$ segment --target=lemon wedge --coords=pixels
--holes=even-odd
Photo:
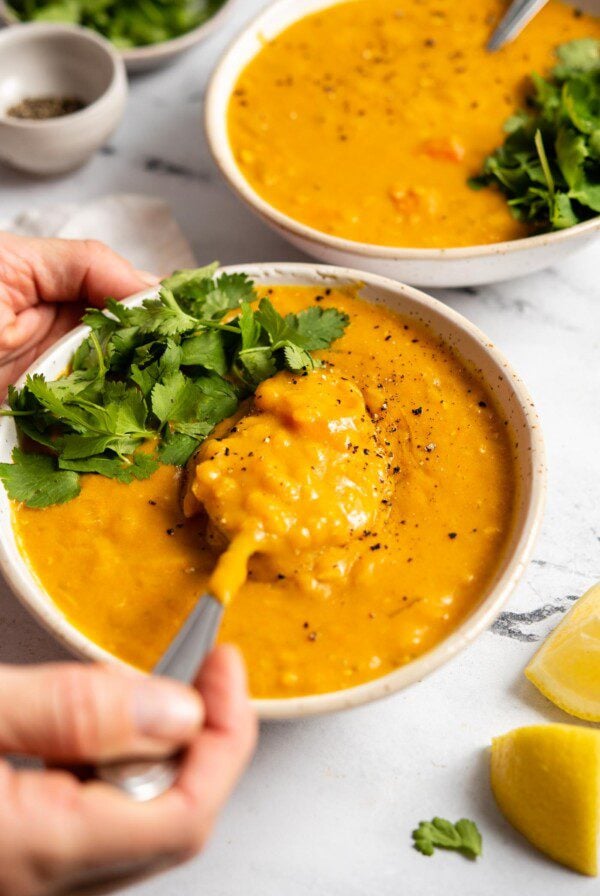
[[[545,696],[562,709],[572,715],[589,721],[600,722],[600,583],[581,597],[564,619],[548,638],[526,668],[525,675]]]
[[[534,726],[517,729],[493,740],[491,762],[491,783],[496,801],[509,822],[535,846],[556,861],[584,874],[595,876],[598,872],[597,852],[600,829],[600,731],[576,726],[556,724]]]

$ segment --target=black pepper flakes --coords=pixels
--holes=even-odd
[[[45,96],[24,98],[21,102],[10,107],[7,112],[7,116],[23,120],[40,121],[71,115],[84,109],[86,104],[80,98],[69,96]]]

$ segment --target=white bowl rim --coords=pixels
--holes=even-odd
[[[137,47],[120,49],[101,34],[93,29],[84,28],[83,30],[88,31],[101,37],[109,43],[115,52],[125,63],[134,61],[155,60],[170,56],[191,47],[214,31],[225,17],[225,13],[230,11],[238,0],[223,0],[222,5],[207,19],[199,25],[183,34],[169,40]],[[5,0],[0,0],[0,19],[10,26],[33,24],[51,24],[49,23],[21,22],[10,10]],[[65,24],[56,23],[63,27],[69,27]]]
[[[214,160],[232,190],[263,218],[272,222],[285,231],[312,243],[362,257],[388,260],[451,261],[511,253],[541,245],[545,246],[567,241],[572,237],[600,230],[600,215],[563,230],[537,234],[508,241],[462,247],[424,248],[405,246],[397,247],[357,241],[328,234],[287,215],[268,202],[253,188],[236,163],[227,133],[227,110],[218,102],[218,94],[223,82],[228,81],[227,69],[250,34],[259,31],[264,21],[293,5],[296,0],[274,0],[249,22],[227,47],[212,74],[206,94],[205,117],[205,130],[209,147]],[[323,9],[345,0],[320,0]],[[236,76],[240,75],[247,62],[236,67]],[[308,14],[302,14],[292,21],[300,21]],[[231,95],[231,89],[227,96],[227,103]],[[283,28],[289,27],[291,20]]]
[[[489,586],[478,607],[469,615],[443,640],[417,659],[385,675],[355,687],[323,694],[285,698],[254,699],[253,703],[261,719],[285,719],[330,713],[378,700],[417,682],[453,657],[490,626],[506,603],[527,565],[542,521],[547,486],[544,442],[534,404],[524,384],[503,355],[476,325],[448,306],[420,290],[389,278],[345,267],[289,262],[241,264],[219,268],[220,272],[246,272],[260,284],[260,278],[276,274],[283,284],[296,277],[309,285],[323,281],[360,284],[368,287],[381,288],[405,298],[418,309],[439,314],[456,330],[473,338],[510,383],[526,421],[531,442],[530,465],[532,471],[529,503],[523,511],[518,540],[514,542],[512,552],[504,558],[503,572],[494,585]],[[22,557],[15,563],[4,540],[0,537],[0,569],[16,596],[27,609],[68,651],[83,659],[129,666],[82,634],[51,602]],[[22,385],[28,373],[33,373],[72,341],[75,345],[86,335],[88,328],[81,325],[64,336],[41,356],[20,379],[16,386]],[[125,301],[134,305],[156,293],[156,288],[148,288]]]
[[[124,63],[119,54],[108,40],[95,31],[77,25],[48,22],[29,22],[25,23],[15,23],[16,27],[8,28],[4,31],[0,30],[0,47],[5,43],[17,43],[21,40],[27,41],[31,37],[52,33],[69,35],[85,43],[92,43],[104,51],[111,64],[112,72],[109,84],[98,98],[77,112],[55,118],[38,120],[12,118],[0,110],[0,121],[3,126],[38,131],[51,128],[66,127],[73,121],[79,122],[91,115],[95,115],[112,96],[121,84],[127,83]]]

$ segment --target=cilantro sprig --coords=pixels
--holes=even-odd
[[[482,854],[482,837],[475,823],[468,819],[461,819],[454,824],[445,819],[434,817],[430,822],[422,821],[412,834],[415,849],[424,855],[429,856],[433,855],[436,848],[440,848],[459,851],[468,857],[474,859]]]
[[[469,182],[474,189],[494,185],[506,194],[513,216],[540,230],[559,230],[575,225],[600,213],[600,40],[585,38],[565,43],[557,49],[558,62],[549,78],[545,79],[534,72],[528,110],[519,111],[505,122],[505,130],[508,135],[503,145],[486,159],[481,174]]]
[[[38,508],[70,500],[80,492],[80,474],[97,474],[126,483],[151,476],[161,464],[184,465],[218,423],[236,412],[240,401],[251,395],[262,381],[283,369],[298,371],[315,368],[321,364],[313,352],[327,348],[344,333],[349,318],[333,308],[311,307],[297,314],[280,315],[267,297],[259,300],[253,282],[244,273],[216,275],[217,263],[199,269],[179,271],[163,281],[157,297],[132,308],[108,299],[106,310],[90,309],[83,319],[91,330],[73,356],[68,374],[52,382],[37,374],[28,377],[22,389],[9,388],[8,408],[0,414],[12,416],[26,450],[16,448],[11,463],[0,464],[0,475],[10,498]]]

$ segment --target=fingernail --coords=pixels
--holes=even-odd
[[[137,731],[144,736],[160,739],[173,740],[185,738],[195,733],[201,725],[203,713],[200,698],[192,691],[163,680],[149,678],[140,684],[134,694],[134,721]]]
[[[149,286],[159,285],[160,281],[160,278],[153,274],[149,272],[140,270],[136,270],[137,276],[145,283]]]

